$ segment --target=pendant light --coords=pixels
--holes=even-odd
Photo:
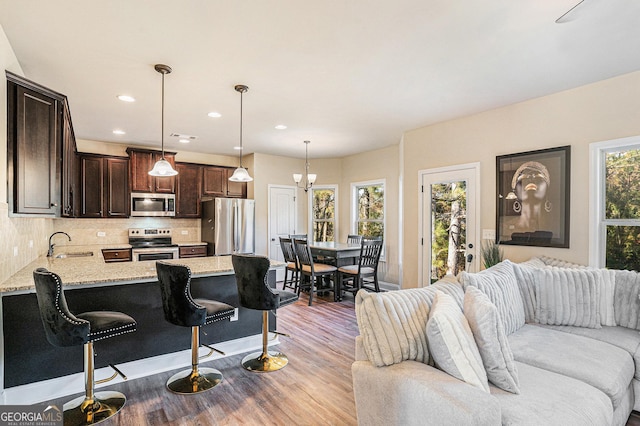
[[[303,175],[296,173],[293,174],[293,179],[297,187],[304,189],[305,192],[309,192],[308,191],[316,181],[317,175],[315,174],[310,174],[309,171],[310,165],[308,161],[308,144],[311,142],[307,140],[308,141],[304,141],[305,145],[305,177],[304,186],[299,185],[302,181]]]
[[[248,91],[248,86],[244,85],[237,85],[233,88],[238,92],[239,92],[241,97],[240,104],[240,148],[239,167],[235,169],[235,170],[231,177],[229,177],[229,180],[235,182],[246,182],[253,181],[253,178],[249,174],[247,170],[242,166],[243,144],[242,134],[243,126],[243,94]]]
[[[171,164],[164,158],[164,80],[165,74],[171,73],[172,69],[168,65],[156,64],[154,69],[162,75],[162,103],[161,134],[162,152],[161,159],[156,162],[152,170],[148,172],[149,175],[159,177],[175,176],[179,173],[172,168]]]

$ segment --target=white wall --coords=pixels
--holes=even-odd
[[[417,287],[418,269],[418,249],[417,230],[418,222],[418,170],[480,161],[481,165],[481,229],[495,229],[495,199],[496,195],[495,156],[539,149],[571,145],[570,249],[511,246],[504,247],[506,257],[515,261],[525,260],[535,255],[543,254],[585,264],[589,261],[588,237],[589,179],[588,149],[590,143],[640,134],[640,71],[570,90],[470,116],[433,125],[407,132],[404,136],[403,174],[404,186],[404,231],[403,288]]]

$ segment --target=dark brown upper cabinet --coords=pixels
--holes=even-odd
[[[62,182],[61,195],[61,216],[66,217],[77,217],[80,211],[79,206],[80,193],[79,188],[79,160],[77,152],[77,147],[68,104],[65,99],[63,104],[62,139],[62,165],[61,178]]]
[[[31,214],[51,216],[60,215],[61,161],[61,106],[64,96],[7,71],[7,159],[8,197],[10,213],[19,214]]]
[[[80,171],[81,205],[80,217],[97,218],[123,218],[129,216],[129,207],[130,199],[128,189],[129,159],[124,157],[116,157],[91,154],[80,154]]]
[[[246,198],[247,192],[247,182],[233,182],[228,180],[233,173],[235,169],[233,168],[214,166],[204,166],[203,175],[203,190],[202,195],[206,197],[218,197],[241,198]]]
[[[176,177],[176,217],[181,218],[197,218],[201,217],[201,198],[203,178],[203,165],[184,163],[176,163],[176,169],[179,173]]]
[[[147,173],[152,169],[155,162],[161,159],[162,155],[161,151],[148,150],[133,148],[127,148],[126,152],[128,153],[130,160],[130,178],[131,192],[162,193],[175,193],[175,176],[167,177],[153,177]],[[164,156],[167,161],[175,168],[175,153],[165,151]]]

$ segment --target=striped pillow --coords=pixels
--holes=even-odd
[[[513,268],[513,264],[510,261],[506,260],[502,262],[478,273],[473,273],[461,272],[458,279],[465,289],[469,286],[476,287],[486,294],[491,301],[497,308],[506,333],[508,335],[512,334],[525,324],[525,317],[524,306]]]

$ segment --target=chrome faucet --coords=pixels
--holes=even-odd
[[[53,237],[57,234],[63,234],[67,236],[69,240],[70,241],[71,241],[71,237],[65,232],[59,231],[52,233],[51,236],[49,238],[49,247],[47,257],[51,257],[53,256],[54,244],[51,243]]]

